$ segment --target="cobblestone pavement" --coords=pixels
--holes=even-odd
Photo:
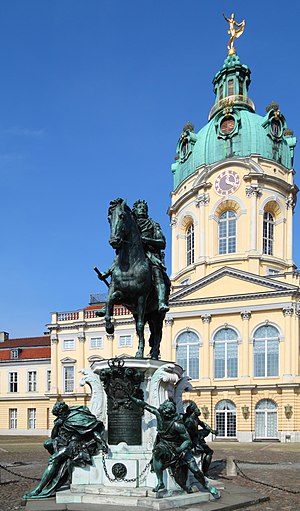
[[[223,479],[226,485],[226,470],[224,461],[229,455],[248,464],[237,462],[246,477],[240,475],[228,478],[239,485],[254,489],[270,497],[270,501],[254,506],[242,508],[246,511],[300,511],[300,494],[294,494],[254,482],[247,478],[267,483],[275,487],[279,487],[300,492],[300,480],[299,476],[300,464],[300,444],[260,443],[229,443],[214,442],[211,446],[214,450],[214,461],[211,473],[214,477]],[[43,472],[49,456],[42,445],[43,441],[41,437],[37,438],[27,437],[0,437],[0,463],[19,475],[13,475],[0,468],[0,511],[22,510],[21,501],[21,496],[36,486],[37,482],[19,476],[39,478]],[[248,462],[257,462],[254,466]],[[269,465],[263,463],[273,463]]]

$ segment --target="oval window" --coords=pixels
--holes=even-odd
[[[279,137],[281,134],[281,123],[277,120],[273,120],[271,124],[272,133],[276,136]]]
[[[226,135],[232,132],[235,126],[235,121],[233,117],[230,116],[223,119],[220,125],[220,129],[222,133]]]

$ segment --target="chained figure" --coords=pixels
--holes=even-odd
[[[190,436],[195,454],[202,456],[202,471],[206,477],[212,460],[212,456],[214,451],[206,444],[205,438],[211,433],[217,436],[218,431],[213,429],[206,423],[199,419],[201,413],[196,403],[192,402],[187,408],[183,418],[184,423],[187,430]]]
[[[152,468],[156,475],[158,482],[153,491],[156,492],[165,488],[163,480],[163,471],[169,467],[175,480],[180,485],[182,489],[189,493],[193,490],[187,486],[187,481],[188,469],[192,472],[197,481],[216,498],[220,497],[219,491],[214,487],[208,484],[202,472],[199,468],[191,451],[192,447],[191,439],[180,415],[176,411],[175,403],[169,400],[164,401],[158,408],[152,406],[140,399],[130,396],[130,399],[135,403],[155,415],[157,422],[157,434],[152,453]]]
[[[59,488],[65,484],[71,479],[72,471],[75,466],[83,466],[92,464],[92,457],[100,450],[107,452],[107,444],[103,438],[104,428],[103,423],[94,416],[86,406],[79,406],[69,407],[66,403],[57,401],[53,407],[52,412],[56,417],[51,434],[51,438],[44,442],[44,446],[51,455],[48,461],[48,465],[43,474],[39,485],[33,490],[24,496],[25,499],[40,498],[45,498],[54,495]]]

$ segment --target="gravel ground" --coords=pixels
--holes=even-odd
[[[300,464],[300,444],[260,443],[226,443],[214,442],[211,446],[214,450],[214,460],[211,473],[215,478],[223,478],[226,485],[226,469],[224,460],[229,456],[248,463],[238,463],[246,477],[239,475],[229,479],[239,485],[255,489],[270,497],[270,501],[256,506],[244,508],[244,511],[300,511],[300,493],[296,495],[270,486],[283,488],[287,490],[300,492],[299,468]],[[23,477],[40,478],[45,468],[49,455],[43,447],[43,438],[21,437],[0,437],[0,464],[15,472],[18,475],[10,474],[0,467],[0,511],[9,511],[25,509],[21,507],[21,496],[36,486],[37,482]],[[265,486],[259,482],[254,482],[249,479],[254,479],[271,485]],[[275,465],[268,465],[263,463],[272,463]],[[256,465],[248,464],[255,461]]]

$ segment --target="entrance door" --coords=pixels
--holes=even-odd
[[[216,428],[218,431],[218,436],[228,438],[236,437],[236,408],[233,402],[228,400],[221,400],[216,406]]]
[[[256,438],[266,439],[271,438],[278,438],[277,423],[277,406],[275,402],[271,400],[266,399],[258,402],[255,409],[255,434]]]

